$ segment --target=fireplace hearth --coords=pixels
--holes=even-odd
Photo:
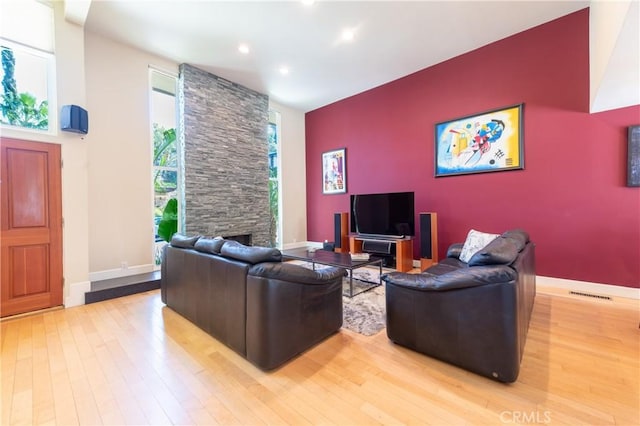
[[[252,235],[250,234],[242,234],[240,235],[235,235],[223,236],[224,239],[237,241],[238,242],[244,245],[251,246],[252,244]]]

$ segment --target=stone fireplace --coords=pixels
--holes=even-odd
[[[211,237],[220,236],[249,236],[250,243],[257,245],[270,245],[270,218],[269,201],[267,127],[268,123],[268,97],[262,94],[189,65],[180,64],[178,99],[180,111],[179,140],[184,150],[183,174],[184,178],[183,189],[185,204],[182,209],[183,228],[188,235],[199,234]]]

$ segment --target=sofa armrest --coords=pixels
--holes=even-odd
[[[382,279],[386,282],[399,286],[413,289],[421,291],[441,291],[481,286],[488,284],[514,282],[517,278],[517,272],[513,269],[507,266],[501,265],[490,265],[486,266],[479,266],[455,270],[442,275],[435,276],[430,274],[411,274],[399,272],[394,272],[382,275]]]
[[[346,269],[335,267],[329,267],[317,270],[312,270],[299,265],[284,262],[282,263],[262,263],[252,266],[249,270],[248,275],[253,276],[303,284],[320,285],[334,280],[346,276]]]
[[[464,243],[454,243],[449,246],[449,247],[447,251],[447,257],[450,258],[454,258],[458,259],[462,250]]]

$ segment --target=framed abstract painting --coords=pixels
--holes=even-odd
[[[435,124],[435,177],[508,170],[524,169],[523,130],[523,111],[524,103]]]

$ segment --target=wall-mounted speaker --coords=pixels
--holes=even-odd
[[[61,124],[61,130],[71,132],[82,134],[88,134],[88,114],[86,110],[76,105],[63,105],[61,112],[61,116],[60,120]]]
[[[433,264],[438,263],[438,249],[437,226],[437,213],[429,212],[419,213],[420,235],[421,269],[423,271]]]
[[[334,213],[334,234],[335,252],[349,252],[348,223],[348,215],[347,211],[342,213]]]

